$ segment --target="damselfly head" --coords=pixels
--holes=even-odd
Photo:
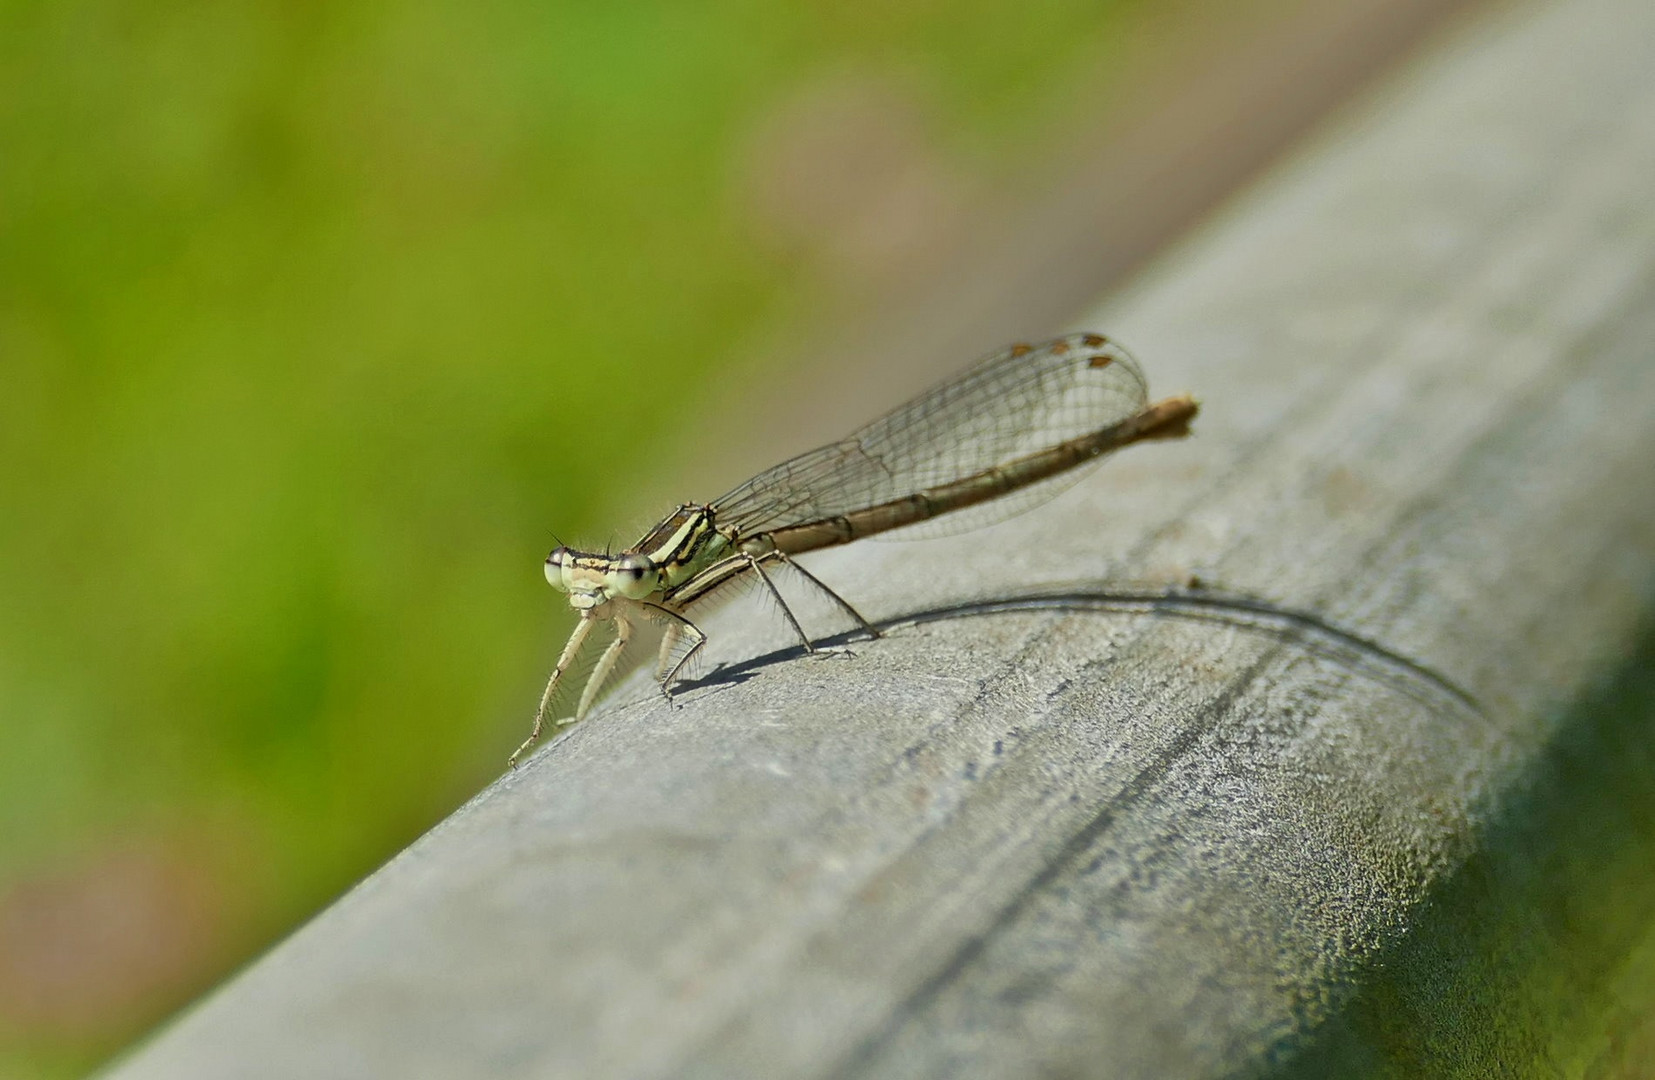
[[[596,614],[618,593],[612,582],[615,560],[607,556],[580,552],[564,548],[555,553],[558,573],[554,579],[553,560],[549,557],[547,567],[548,580],[557,588],[568,594],[571,606],[579,612]]]
[[[572,605],[581,610],[592,609],[617,596],[639,601],[662,588],[660,566],[645,555],[633,552],[615,555],[584,553],[560,546],[547,555],[544,570],[547,581],[555,588],[570,595]]]

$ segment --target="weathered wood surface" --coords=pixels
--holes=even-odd
[[[1055,503],[988,530],[917,544],[863,544],[818,556],[810,566],[875,618],[1041,590],[1052,598],[903,623],[850,658],[773,658],[727,672],[668,708],[658,699],[601,712],[529,760],[114,1070],[117,1077],[662,1077],[1420,1075],[1454,1067],[1487,1076],[1625,1069],[1654,1041],[1655,945],[1652,612],[1655,577],[1655,6],[1644,0],[1559,0],[1480,19],[1294,160],[1105,310],[1085,320],[1133,345],[1161,394],[1190,389],[1205,402],[1193,441],[1134,448]]]

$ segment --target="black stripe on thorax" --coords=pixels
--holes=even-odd
[[[632,551],[650,558],[657,566],[667,570],[686,566],[695,561],[709,544],[718,538],[710,508],[702,505],[687,504],[679,507],[634,546]]]

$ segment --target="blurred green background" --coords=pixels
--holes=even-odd
[[[553,530],[579,540],[643,519],[629,476],[692,469],[709,436],[681,445],[677,418],[753,369],[755,343],[812,330],[851,309],[929,241],[885,226],[928,221],[901,207],[970,206],[975,193],[1014,188],[1077,112],[1099,113],[1098,72],[1156,17],[1147,5],[1076,0],[582,5],[526,2],[124,3],[92,1],[0,4],[0,1076],[77,1076],[244,961],[491,780],[518,739],[568,620],[539,572]],[[865,211],[867,172],[902,197],[882,217]]]

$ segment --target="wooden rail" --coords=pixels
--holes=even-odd
[[[890,632],[818,659],[782,653],[724,667],[669,708],[658,697],[598,712],[534,756],[112,1071],[115,1077],[1182,1077],[1248,1075],[1631,1075],[1655,1044],[1655,329],[1655,6],[1645,0],[1560,0],[1499,10],[1462,29],[1085,323],[1132,345],[1159,395],[1189,389],[1204,403],[1193,440],[1130,449],[1056,503],[974,534],[912,544],[859,544],[813,557],[810,568]],[[710,628],[738,656],[744,629],[734,617]]]

